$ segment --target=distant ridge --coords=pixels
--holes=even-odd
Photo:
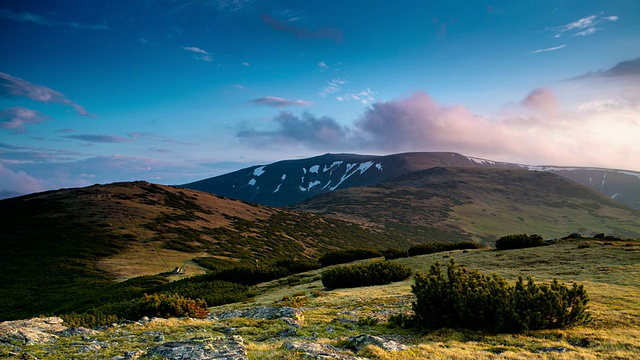
[[[280,161],[260,166],[253,166],[230,173],[182,185],[181,187],[212,193],[222,196],[265,205],[282,207],[291,205],[315,196],[340,189],[363,186],[369,186],[416,171],[437,167],[458,167],[520,169],[551,172],[589,187],[619,202],[635,209],[640,209],[640,172],[580,167],[534,166],[502,162],[468,156],[452,152],[415,152],[382,156],[349,154],[327,154],[310,158]]]

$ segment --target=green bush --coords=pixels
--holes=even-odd
[[[332,265],[347,263],[353,261],[379,257],[383,255],[379,251],[371,249],[348,249],[346,250],[339,250],[330,252],[325,254],[321,256],[318,260],[322,267],[326,267]]]
[[[330,288],[347,288],[363,286],[382,285],[408,278],[411,274],[411,269],[401,264],[389,261],[377,261],[366,264],[346,266],[341,266],[326,270],[322,272],[322,282],[325,287]]]
[[[382,255],[384,256],[385,260],[389,260],[408,257],[408,252],[394,248],[390,248],[385,250],[381,251]]]
[[[542,246],[546,245],[542,237],[538,235],[516,234],[501,237],[495,242],[496,249],[501,250],[515,249],[535,247]]]
[[[306,260],[280,260],[275,262],[274,266],[277,267],[284,268],[288,270],[290,274],[293,274],[305,272],[312,270],[318,269],[322,266],[316,261]]]
[[[589,299],[583,286],[575,284],[570,289],[556,280],[549,284],[537,284],[529,277],[525,283],[521,276],[514,286],[510,286],[505,279],[497,275],[487,276],[476,271],[457,267],[452,259],[448,266],[446,277],[442,272],[439,261],[432,265],[428,274],[416,273],[412,291],[416,297],[413,308],[415,314],[412,323],[425,328],[462,328],[486,330],[493,332],[520,332],[528,330],[560,328],[585,323],[590,319],[586,310]]]
[[[418,244],[411,246],[408,250],[408,255],[413,256],[429,254],[440,252],[456,250],[467,249],[481,249],[485,247],[482,244],[470,241],[466,241],[462,242],[457,242],[451,243],[441,242],[437,242]]]
[[[206,302],[201,299],[190,299],[178,294],[156,294],[148,295],[146,294],[142,297],[126,303],[121,309],[123,318],[130,319],[139,319],[145,316],[150,317],[162,317],[166,318],[175,317],[190,317],[202,319],[207,316],[207,309]]]
[[[290,273],[287,269],[279,267],[265,266],[238,266],[231,268],[222,270],[205,276],[209,280],[221,280],[246,285],[254,285],[260,283],[269,281],[288,276]]]

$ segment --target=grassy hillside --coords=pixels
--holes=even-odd
[[[210,194],[141,182],[91,186],[86,188],[55,191],[0,201],[0,210],[3,214],[3,230],[0,236],[0,264],[0,320],[85,308],[113,290],[114,282],[140,276],[166,272],[181,266],[190,275],[205,272],[191,259],[207,257],[214,266],[223,267],[245,264],[266,264],[281,259],[314,258],[333,248],[373,246],[384,247],[397,244],[379,235],[374,235],[353,224],[221,198]]]
[[[245,318],[217,320],[174,319],[140,324],[136,323],[100,332],[86,339],[81,336],[60,339],[55,347],[56,353],[51,352],[53,345],[24,345],[21,350],[35,357],[68,358],[108,358],[121,355],[128,351],[142,351],[157,343],[153,338],[161,334],[166,341],[216,337],[231,333],[243,338],[250,359],[304,359],[301,353],[283,348],[284,342],[304,342],[335,346],[341,353],[383,360],[458,359],[637,359],[640,352],[640,239],[627,240],[576,239],[559,242],[550,246],[506,251],[487,250],[453,251],[394,260],[425,273],[434,261],[448,262],[452,257],[460,264],[487,274],[496,273],[513,282],[521,275],[532,275],[538,283],[556,278],[563,282],[584,284],[591,299],[589,306],[593,321],[589,324],[567,329],[528,331],[522,334],[496,334],[460,329],[445,329],[422,331],[392,326],[387,320],[391,314],[411,312],[411,302],[415,299],[411,291],[412,279],[387,285],[333,290],[325,289],[319,279],[321,269],[297,275],[297,285],[281,279],[253,287],[260,294],[248,302],[211,308],[213,314],[249,307],[290,305],[303,310],[295,335],[280,337],[275,334],[292,327],[280,319],[268,320]],[[360,334],[368,334],[394,340],[408,346],[405,351],[389,352],[370,345],[357,351],[351,350],[346,338]],[[78,348],[97,343],[109,345],[94,351],[80,353]],[[0,344],[0,355],[12,350],[18,359],[15,349]]]
[[[634,237],[640,236],[640,213],[583,186],[550,173],[511,169],[444,168],[433,168],[382,182],[376,186],[346,189],[313,198],[292,207],[298,210],[325,215],[366,225],[383,233],[393,233],[413,241],[462,239],[489,242],[506,233],[537,233],[546,238],[560,237],[573,232],[581,232],[589,235],[602,232]]]

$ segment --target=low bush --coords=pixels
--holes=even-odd
[[[353,261],[379,257],[383,255],[379,251],[371,249],[348,249],[346,250],[339,250],[330,252],[323,255],[318,259],[319,263],[324,267],[332,265],[347,263]]]
[[[541,246],[546,245],[543,238],[538,235],[514,234],[501,237],[495,242],[496,249],[500,250],[504,250],[526,248]]]
[[[316,261],[306,260],[280,260],[275,262],[274,266],[277,267],[286,269],[292,274],[300,273],[318,269],[322,266]]]
[[[428,274],[416,273],[412,291],[417,298],[413,305],[414,317],[411,323],[418,326],[428,328],[461,328],[485,330],[493,332],[520,332],[528,330],[561,328],[581,324],[590,320],[587,308],[589,298],[583,286],[575,284],[570,289],[556,280],[549,284],[537,284],[529,277],[526,282],[520,277],[514,286],[510,286],[505,279],[497,275],[487,276],[476,271],[457,267],[452,259],[444,276],[439,261],[432,265]]]
[[[155,294],[149,295],[145,294],[142,298],[136,299],[128,303],[129,306],[122,309],[123,317],[129,319],[139,319],[145,316],[150,317],[162,317],[166,318],[173,317],[190,317],[202,319],[207,316],[207,305],[205,301],[201,299],[190,299],[178,294]]]
[[[481,249],[485,247],[482,244],[470,241],[463,242],[455,242],[451,243],[443,242],[437,242],[418,244],[411,246],[408,250],[408,255],[413,256],[429,254],[440,252],[456,250],[469,249]]]
[[[254,285],[260,283],[269,281],[288,276],[291,273],[286,269],[281,267],[263,266],[236,266],[236,267],[225,269],[219,271],[205,276],[208,280],[221,280],[246,285]]]
[[[394,248],[390,248],[385,250],[381,251],[382,255],[384,256],[385,260],[389,260],[408,257],[408,252]]]
[[[408,278],[412,273],[411,269],[401,264],[389,261],[376,261],[366,264],[346,266],[341,266],[326,270],[322,272],[322,283],[327,288],[347,288],[363,286],[382,285]]]

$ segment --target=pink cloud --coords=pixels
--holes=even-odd
[[[42,191],[46,189],[40,181],[33,177],[22,171],[15,172],[8,168],[0,161],[0,193],[15,195],[19,195]]]
[[[48,117],[41,115],[40,112],[22,107],[12,107],[0,111],[0,127],[6,129],[10,129],[17,133],[24,132],[27,124],[32,124],[42,122],[48,119]]]
[[[558,106],[557,99],[554,93],[550,89],[546,88],[539,88],[530,92],[520,103],[524,107],[536,111],[548,114],[552,114],[558,111]]]

